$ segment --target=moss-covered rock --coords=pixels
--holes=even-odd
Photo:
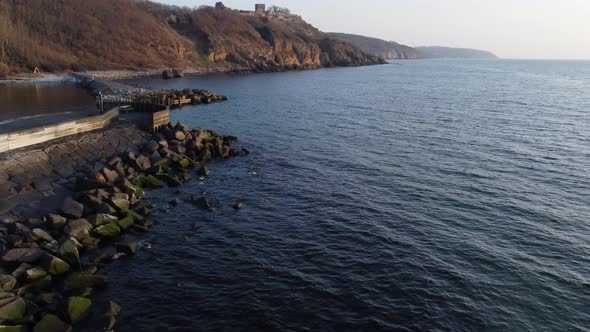
[[[142,215],[139,214],[132,210],[128,209],[123,209],[119,212],[125,217],[130,217],[135,221],[143,220],[144,219]]]
[[[165,186],[163,182],[152,175],[149,175],[144,178],[144,183],[146,187],[151,188],[161,188]]]
[[[129,217],[126,217],[117,221],[117,225],[122,229],[124,230],[128,228],[133,224],[134,224],[134,220],[131,216],[127,216]]]
[[[71,326],[63,321],[58,317],[52,314],[45,314],[42,318],[34,327],[33,332],[70,332],[72,328]]]
[[[46,254],[42,260],[42,265],[49,274],[56,275],[64,274],[70,270],[70,265],[63,260],[57,257],[47,254]]]
[[[16,297],[13,301],[6,304],[0,307],[0,321],[16,321],[23,318],[26,310],[26,303],[24,299],[20,297]]]
[[[90,311],[92,303],[90,299],[83,297],[76,296],[68,297],[67,304],[67,313],[71,323],[75,324],[79,322],[87,316]]]
[[[119,236],[121,232],[121,228],[115,222],[111,222],[107,224],[97,227],[94,231],[97,235],[106,238],[111,238]]]
[[[72,273],[65,278],[63,282],[63,291],[69,291],[79,289],[90,288],[94,288],[104,286],[107,280],[107,277],[99,275],[95,275],[83,273]]]

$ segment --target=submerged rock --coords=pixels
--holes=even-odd
[[[129,254],[135,254],[137,250],[137,243],[117,243],[116,246],[117,251],[122,253]]]
[[[63,282],[63,287],[64,291],[69,291],[79,289],[100,287],[104,286],[107,280],[108,279],[104,276],[82,273],[72,273],[65,278]]]
[[[121,307],[116,303],[112,301],[109,301],[109,305],[107,311],[106,316],[108,320],[108,324],[107,329],[109,331],[113,329],[117,321],[118,316],[119,316],[121,311]]]
[[[233,205],[233,208],[236,210],[242,209],[244,205],[242,202],[237,202],[237,203]]]

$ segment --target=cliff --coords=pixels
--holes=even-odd
[[[338,33],[329,33],[330,36],[337,39],[351,43],[357,46],[365,52],[371,54],[376,55],[384,59],[390,60],[397,59],[415,59],[419,57],[418,53],[414,48],[391,41],[386,41],[381,39],[375,38],[352,34]]]
[[[353,66],[383,63],[378,57],[367,54],[349,43],[336,40],[314,28],[298,16],[285,14],[260,14],[208,7],[196,10],[164,5],[147,1],[121,0],[4,0],[0,2],[0,76],[21,72],[32,72],[36,66],[47,72],[63,71],[114,70],[124,69],[137,70],[158,69],[168,67],[193,68],[237,68],[256,71],[271,71],[339,66]]]
[[[472,59],[497,59],[498,57],[492,53],[487,51],[473,49],[463,48],[455,48],[435,46],[429,47],[417,47],[415,48],[418,53],[419,57],[424,59],[431,58],[449,58]]]
[[[431,47],[412,47],[399,44],[395,42],[382,40],[381,39],[352,34],[338,33],[328,33],[332,37],[350,43],[358,47],[366,53],[375,55],[388,60],[399,59],[422,59],[445,58],[472,59],[494,59],[499,58],[491,52],[473,49],[463,48],[456,48],[435,46]]]

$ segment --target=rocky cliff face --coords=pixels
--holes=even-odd
[[[321,32],[306,22],[300,16],[285,14],[259,14],[237,11],[225,8],[205,8],[194,11],[190,11],[174,8],[162,11],[152,5],[146,9],[161,19],[167,17],[170,24],[178,33],[194,42],[201,55],[211,63],[226,65],[236,65],[259,71],[273,71],[289,69],[304,69],[322,67],[368,65],[384,62],[376,56],[367,54],[352,44],[337,40]]]
[[[367,53],[375,55],[387,60],[400,59],[415,59],[419,58],[419,54],[414,48],[391,41],[387,41],[376,38],[368,37],[359,35],[340,33],[329,33],[330,36],[336,39],[348,42],[358,47]]]
[[[171,67],[205,68],[220,67],[259,71],[316,68],[324,66],[351,66],[383,63],[377,56],[367,54],[351,44],[335,40],[307,23],[298,16],[280,13],[274,14],[258,14],[222,8],[207,7],[196,10],[164,5],[147,1],[125,0],[4,0],[0,2],[0,75],[18,72],[32,72],[36,66],[44,71],[129,69],[141,70]]]

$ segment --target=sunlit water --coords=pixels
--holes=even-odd
[[[590,125],[589,120],[590,62],[496,61],[404,61],[382,66],[269,74],[133,81],[144,87],[204,88],[230,97],[227,103],[185,108],[172,114],[175,120],[239,137],[252,155],[212,164],[213,175],[203,182],[196,180],[180,188],[147,193],[154,205],[154,230],[136,238],[150,243],[133,258],[120,258],[103,271],[112,279],[98,300],[113,299],[123,307],[119,331],[276,330],[337,331],[353,330],[536,331],[544,330],[569,331],[590,330]],[[215,204],[215,212],[206,212],[186,203],[172,208],[167,201],[206,191]],[[246,207],[236,212],[230,207],[241,198]],[[202,229],[192,231],[193,223],[202,223]]]

